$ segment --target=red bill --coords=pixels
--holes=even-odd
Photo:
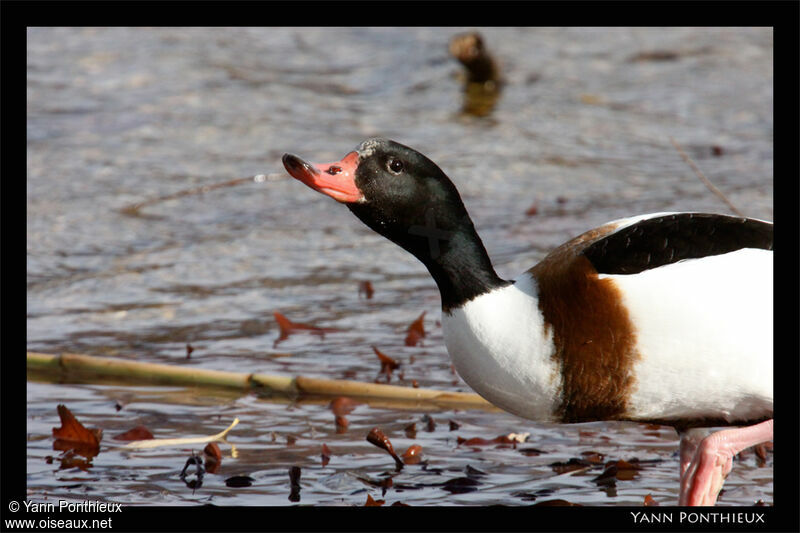
[[[364,197],[355,182],[355,175],[358,164],[358,153],[354,151],[349,153],[340,161],[324,164],[315,164],[307,162],[299,157],[292,154],[284,154],[282,161],[289,174],[313,189],[329,196],[342,203],[350,203],[363,201]]]

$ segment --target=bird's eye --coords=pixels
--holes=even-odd
[[[404,165],[402,161],[398,159],[390,159],[388,164],[389,170],[396,174],[398,174],[402,172],[404,168]]]

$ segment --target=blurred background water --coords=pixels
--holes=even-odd
[[[27,31],[27,349],[55,354],[66,351],[217,369],[373,381],[379,369],[371,345],[399,360],[404,375],[391,383],[461,391],[470,390],[453,372],[440,334],[438,293],[426,270],[414,258],[362,225],[342,206],[284,175],[280,155],[289,151],[318,162],[337,160],[369,136],[385,136],[422,151],[454,179],[501,277],[513,278],[566,239],[609,220],[659,210],[730,212],[697,178],[669,140],[673,139],[746,216],[773,219],[773,36],[770,28],[478,28],[503,73],[502,92],[490,113],[480,117],[465,112],[462,67],[448,53],[449,38],[469,28],[33,28]],[[430,431],[424,411],[363,405],[353,412],[346,432],[337,432],[327,402],[229,396],[176,388],[51,383],[38,379],[28,383],[28,499],[96,497],[130,504],[363,505],[367,496],[410,505],[523,504],[558,498],[585,505],[641,505],[647,493],[664,505],[677,502],[677,437],[672,429],[629,424],[541,425],[496,412],[452,411],[430,413],[437,426]],[[111,435],[142,423],[161,438],[217,433],[236,415],[243,421],[230,437],[240,453],[234,459],[225,445],[221,474],[206,476],[203,487],[193,492],[178,478],[189,452],[175,449],[132,453],[104,450],[86,470],[53,462],[51,428],[58,426],[55,404],[66,403],[79,418]],[[719,504],[772,503],[772,458],[761,465],[752,454],[736,463]],[[550,465],[580,456],[595,451],[609,460],[653,460],[634,478],[609,486],[593,482],[603,465],[582,474],[560,474]],[[381,426],[399,451],[421,443],[426,461],[395,474],[389,456],[363,440],[373,426]],[[190,188],[258,174],[275,178],[155,203],[133,214],[125,206]],[[295,335],[278,344],[274,310],[296,321],[344,330],[323,336]],[[511,432],[531,432],[528,443],[512,448],[458,446],[456,437],[493,437]],[[421,347],[404,346],[406,327],[425,310],[426,337]],[[290,501],[289,467],[302,467],[300,501]],[[223,480],[238,473],[255,478],[251,488],[228,488]],[[358,294],[359,282],[371,281],[375,292],[370,300]],[[321,442],[334,452],[327,467],[320,464]],[[384,493],[375,481],[393,476],[394,487]],[[404,431],[411,423],[420,429],[412,439]],[[466,486],[444,482],[471,478]],[[196,349],[187,361],[186,344]]]

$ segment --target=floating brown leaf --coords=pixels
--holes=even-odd
[[[364,295],[367,299],[371,299],[374,293],[373,287],[370,281],[363,281],[359,283],[358,292],[359,296]]]
[[[486,439],[479,437],[475,437],[467,439],[461,437],[457,437],[457,445],[474,446],[478,446],[497,445],[497,447],[507,447],[510,445],[515,445],[518,441],[506,435],[502,435],[491,439]]]
[[[614,485],[616,484],[617,476],[618,472],[616,466],[613,465],[608,467],[599,475],[592,480],[599,486]]]
[[[397,455],[389,439],[379,428],[375,427],[367,434],[366,440],[372,444],[388,452],[395,461],[397,470],[401,470],[403,467],[403,463]]]
[[[585,451],[581,453],[583,459],[593,464],[602,464],[606,458],[603,454],[593,451]]]
[[[449,426],[449,430],[452,431],[456,430],[460,428],[460,424],[452,420],[448,420]]]
[[[222,461],[222,456],[220,448],[216,443],[212,442],[207,444],[204,449],[205,463],[206,471],[213,474],[217,474]]]
[[[102,430],[96,428],[88,429],[83,426],[69,410],[64,404],[57,405],[57,411],[61,420],[61,427],[52,429],[53,435],[56,439],[53,445],[54,449],[62,451],[73,450],[80,455],[90,459],[99,453],[99,444],[102,437]]]
[[[358,479],[367,485],[372,487],[381,488],[383,496],[387,491],[387,490],[393,486],[393,481],[392,477],[386,477],[375,479],[363,476],[357,476]]]
[[[425,336],[423,321],[426,311],[423,311],[421,315],[413,322],[411,324],[408,329],[405,341],[406,346],[416,346]]]
[[[313,334],[319,335],[324,337],[324,334],[334,332],[341,331],[335,328],[325,328],[303,323],[295,322],[290,321],[287,317],[276,311],[273,313],[275,319],[278,324],[280,331],[279,339],[276,339],[275,344],[284,340],[293,333],[300,331],[307,331]]]
[[[139,425],[127,431],[117,435],[113,437],[114,440],[125,441],[148,440],[154,438],[153,434],[143,425]]]
[[[591,462],[581,459],[575,458],[571,458],[566,462],[556,462],[549,465],[557,474],[563,474],[565,473],[588,468],[592,466]]]
[[[649,494],[645,496],[644,502],[644,506],[659,506],[658,502],[653,498],[651,494]]]
[[[616,480],[630,480],[634,478],[638,475],[638,470],[641,470],[641,466],[622,460],[606,462],[606,468],[600,475],[592,480],[599,485],[614,485]]]
[[[379,428],[375,427],[367,434],[366,440],[372,444],[381,448],[393,455],[395,455],[393,447],[390,441],[386,435]]]
[[[534,202],[524,213],[528,216],[534,216],[537,214],[539,209],[538,202]]]
[[[322,466],[325,467],[329,462],[332,454],[331,451],[327,445],[323,443],[322,446],[322,451],[321,455],[322,461]]]
[[[212,442],[206,445],[204,449],[204,453],[207,459],[211,459],[218,462],[222,460],[222,456],[221,451],[217,443]]]
[[[378,357],[381,364],[380,372],[390,375],[393,370],[397,369],[400,365],[397,361],[386,355],[379,350],[374,346],[372,346],[373,351]]]
[[[330,402],[329,407],[335,415],[344,415],[348,414],[354,410],[361,403],[348,397],[342,396],[335,398]]]
[[[404,428],[404,432],[406,436],[407,437],[412,439],[416,437],[416,423],[412,423],[410,424]]]
[[[385,504],[385,500],[376,500],[371,497],[368,493],[366,502],[364,506],[366,507],[373,506],[381,506]]]
[[[617,469],[617,473],[616,477],[620,480],[630,480],[638,475],[638,471],[643,468],[633,460],[630,462],[623,460],[619,460],[614,463]]]
[[[421,461],[422,451],[422,445],[414,444],[407,449],[402,455],[403,462],[406,464],[417,464]]]

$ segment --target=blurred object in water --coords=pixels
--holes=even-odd
[[[481,36],[478,32],[468,32],[455,35],[450,41],[449,49],[452,56],[459,60],[466,68],[468,77],[466,82],[473,83],[483,83],[492,82],[497,83],[499,80],[499,73],[496,63],[487,50]]]
[[[480,34],[476,32],[468,32],[455,35],[450,41],[449,48],[450,54],[458,60],[465,67],[467,75],[464,86],[464,100],[462,109],[464,113],[476,116],[488,116],[493,109],[500,94],[501,82],[497,64],[487,50]]]

